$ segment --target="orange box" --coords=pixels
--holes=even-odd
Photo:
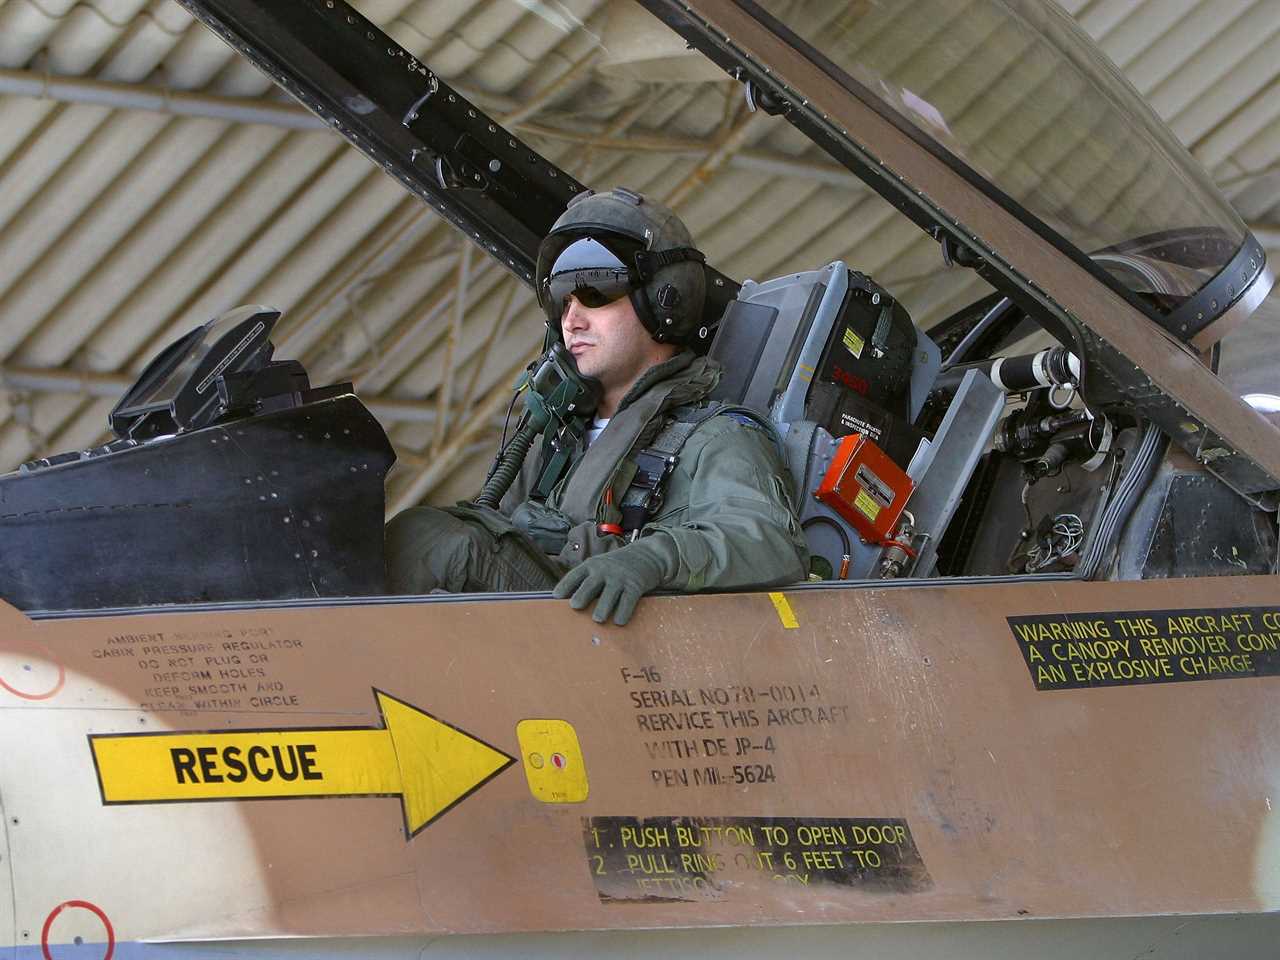
[[[914,481],[873,442],[857,433],[841,438],[834,457],[814,495],[851,524],[865,543],[881,543],[892,537],[901,514],[915,486]]]

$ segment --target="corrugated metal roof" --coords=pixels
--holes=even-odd
[[[258,73],[170,0],[4,0],[0,10],[0,90],[0,146],[0,470],[41,455],[99,443],[114,399],[148,359],[178,334],[237,304],[259,302],[282,308],[276,356],[301,358],[317,384],[352,378],[388,428],[402,461],[391,481],[390,501],[421,490],[438,502],[472,493],[494,441],[492,429],[514,370],[540,341],[540,318],[529,293],[336,136],[293,107]],[[619,43],[604,62],[591,36],[624,36],[629,5],[577,0],[548,4],[507,0],[365,0],[356,6],[412,52],[499,117],[511,117],[534,146],[594,186],[619,183],[670,196],[713,261],[731,275],[758,279],[842,257],[899,292],[925,326],[974,297],[982,286],[968,271],[942,271],[936,246],[785,125],[742,112],[740,88],[730,82],[660,83],[629,70]],[[1280,0],[1075,0],[1065,5],[1197,155],[1265,243],[1280,253]]]

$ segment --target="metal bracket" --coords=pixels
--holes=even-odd
[[[1162,326],[1177,338],[1188,341],[1215,322],[1230,306],[1242,297],[1262,272],[1266,264],[1266,254],[1260,242],[1249,233],[1228,264],[1193,297],[1188,300],[1161,321]]]
[[[922,464],[913,466],[912,474],[919,474],[919,483],[909,503],[917,530],[930,534],[919,552],[912,577],[932,577],[937,561],[937,550],[974,470],[986,447],[1005,404],[1005,395],[984,374],[972,369],[965,376]]]

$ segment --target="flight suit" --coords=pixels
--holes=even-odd
[[[601,436],[575,458],[566,475],[543,503],[529,497],[539,469],[536,446],[497,511],[463,503],[451,508],[416,507],[398,514],[387,527],[387,571],[390,590],[402,593],[548,590],[576,564],[605,552],[634,550],[662,567],[660,589],[682,591],[750,589],[801,581],[807,574],[807,552],[791,501],[789,477],[770,431],[744,418],[719,415],[701,422],[684,443],[676,465],[665,485],[665,499],[634,544],[598,529],[600,522],[620,522],[620,504],[637,471],[629,455],[655,441],[672,412],[703,400],[718,382],[720,370],[714,362],[686,351],[648,370],[625,396]]]

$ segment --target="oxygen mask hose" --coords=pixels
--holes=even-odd
[[[520,472],[531,446],[539,436],[546,434],[557,452],[548,468],[561,473],[568,467],[567,449],[585,433],[586,421],[594,414],[600,395],[599,383],[579,374],[572,357],[560,342],[555,342],[538,362],[523,374],[516,389],[525,394],[525,407],[515,434],[499,454],[498,459],[475,502],[479,506],[495,509]],[[559,480],[559,476],[549,477],[539,477],[539,489],[548,488]]]
[[[547,422],[545,416],[541,419],[527,415],[522,418],[516,433],[500,454],[498,463],[485,483],[481,492],[475,501],[476,505],[495,509],[519,473],[532,443],[545,429]]]

